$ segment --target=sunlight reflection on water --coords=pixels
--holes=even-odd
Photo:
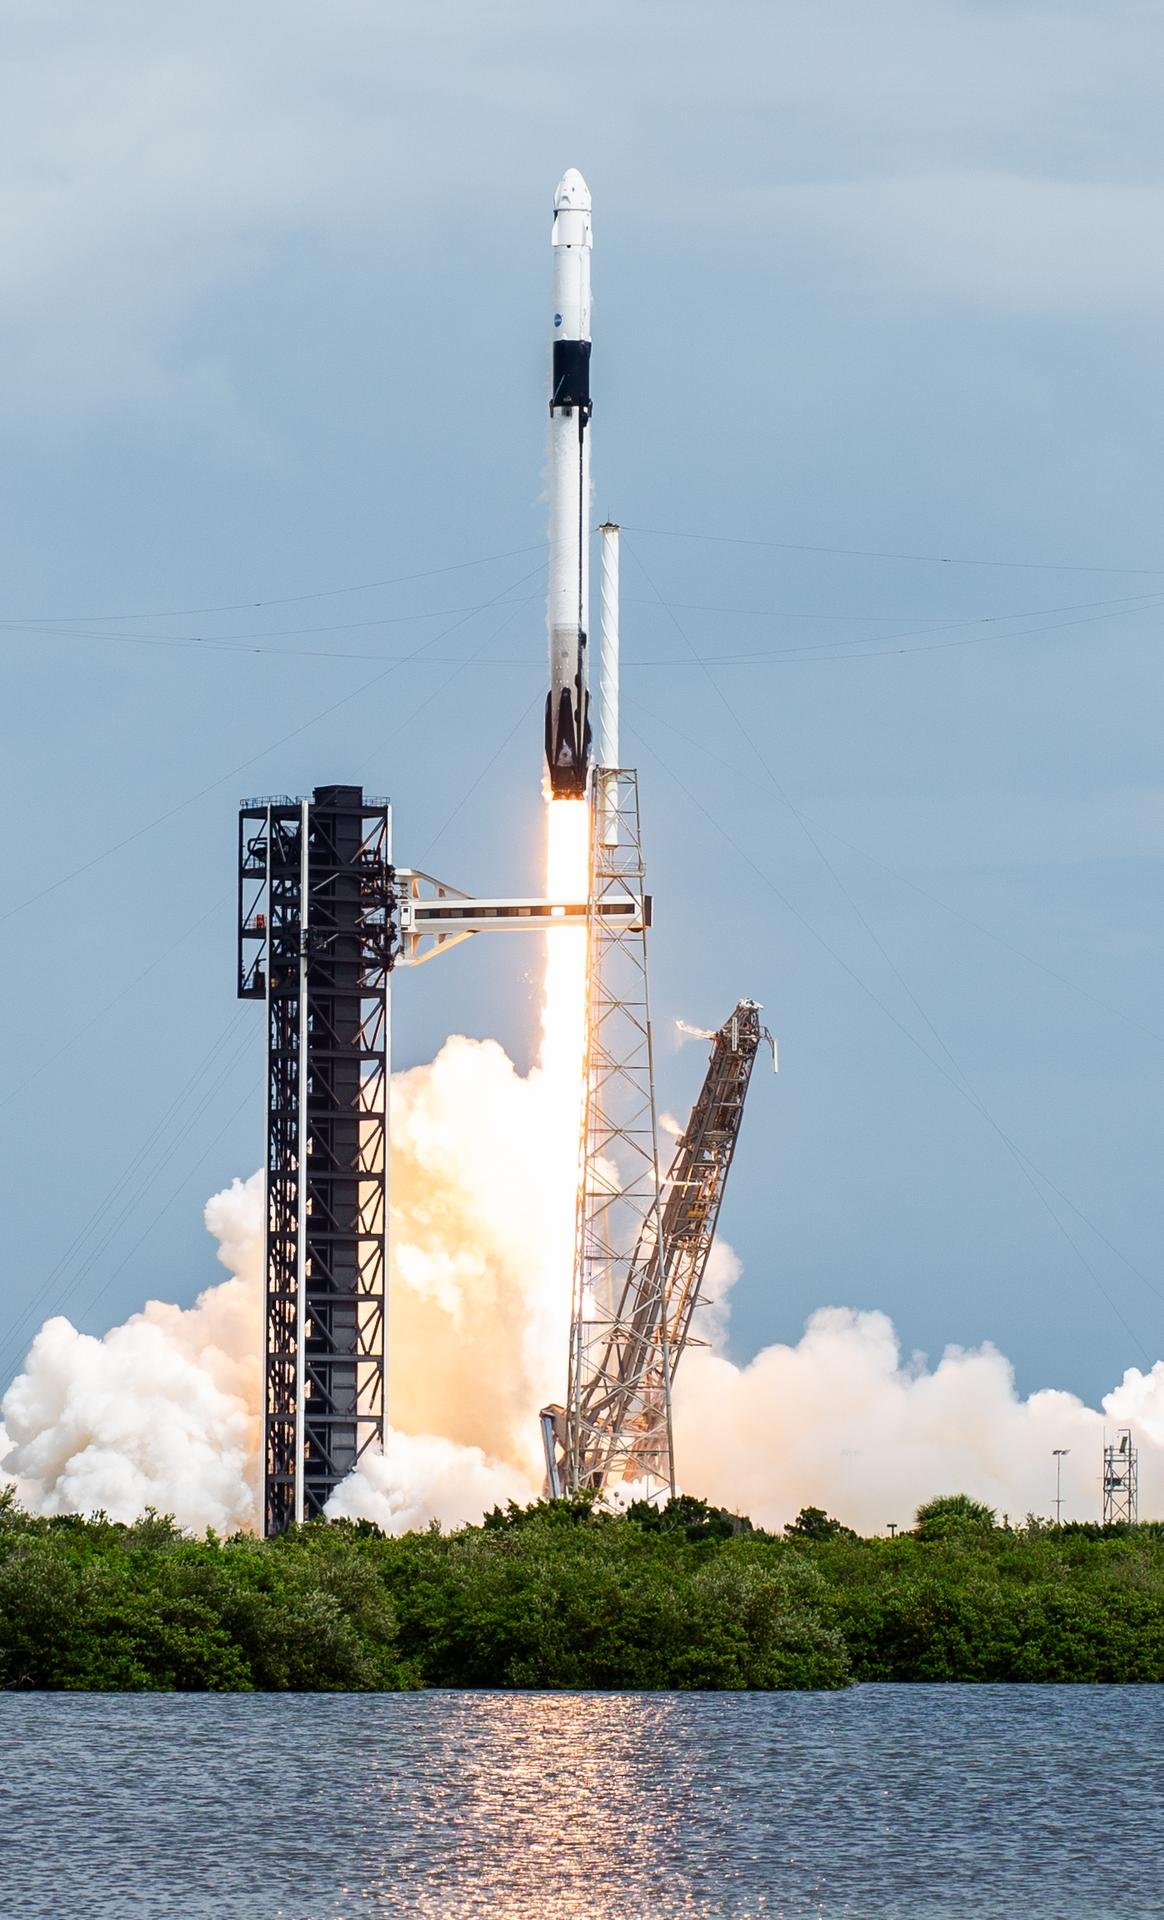
[[[814,1920],[1153,1920],[1160,1914],[1163,1688],[880,1688],[827,1696],[443,1694],[408,1696],[0,1696],[0,1909],[7,1920],[100,1914],[103,1920],[340,1920],[372,1913],[437,1920],[677,1920],[681,1916]],[[1094,1785],[1097,1755],[1120,1751],[1137,1757],[1121,1774],[1121,1818],[1114,1826]]]

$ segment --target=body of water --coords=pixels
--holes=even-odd
[[[788,1920],[1159,1920],[1164,1910],[1164,1688],[877,1686],[830,1695],[421,1694],[380,1696],[0,1695],[0,1912],[5,1920],[338,1920],[371,1914],[439,1920],[678,1920],[678,1916],[764,1916]]]

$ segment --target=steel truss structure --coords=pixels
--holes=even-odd
[[[622,1283],[625,1371],[629,1375],[654,1352],[660,1374],[665,1356],[672,1385],[685,1349],[698,1342],[692,1329],[742,1121],[747,1093],[761,1042],[768,1042],[776,1066],[776,1045],[770,1032],[761,1024],[759,1003],[743,999],[720,1029],[706,1035],[713,1047],[703,1085],[660,1188],[661,1234],[653,1218],[647,1217]],[[612,1459],[627,1483],[659,1489],[667,1480],[660,1466],[674,1457],[666,1421],[667,1403],[664,1394],[644,1394],[640,1401],[622,1391],[610,1391],[605,1414],[612,1427],[630,1411],[633,1423]],[[572,1479],[566,1438],[569,1426],[565,1409],[548,1408],[542,1414],[549,1491],[559,1494],[580,1485],[606,1485],[593,1479]]]
[[[1138,1454],[1130,1427],[1118,1428],[1114,1442],[1105,1443],[1103,1463],[1103,1525],[1136,1524],[1138,1520]]]
[[[633,1285],[646,1301],[662,1299],[672,1383],[686,1347],[693,1343],[692,1325],[712,1247],[755,1061],[762,1041],[771,1045],[775,1065],[775,1042],[761,1022],[759,1003],[743,999],[712,1039],[712,1050],[704,1082],[686,1127],[677,1144],[662,1189],[662,1236],[637,1250]],[[657,1457],[664,1435],[648,1428],[636,1441],[628,1476],[639,1479]]]
[[[674,1492],[671,1420],[671,1367],[662,1297],[663,1263],[650,1265],[643,1252],[661,1244],[662,1228],[646,945],[650,915],[642,851],[637,776],[632,770],[597,769],[591,784],[586,1066],[567,1398],[565,1410],[547,1409],[542,1419],[551,1489],[616,1491],[636,1482],[635,1493],[650,1498]],[[616,917],[606,911],[612,903],[633,902],[634,912]]]
[[[324,786],[309,800],[276,799],[244,803],[239,818],[238,996],[265,1001],[267,1010],[266,1247],[264,1406],[264,1525],[268,1536],[321,1513],[333,1489],[384,1436],[389,1068],[389,985],[398,939],[389,805],[352,786]]]

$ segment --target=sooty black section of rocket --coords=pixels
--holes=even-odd
[[[553,345],[552,390],[551,408],[581,407],[589,411],[591,405],[590,390],[590,368],[591,342],[555,339]]]

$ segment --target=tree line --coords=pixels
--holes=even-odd
[[[922,1506],[912,1533],[865,1540],[817,1508],[807,1508],[779,1536],[689,1496],[612,1515],[579,1498],[494,1511],[478,1526],[389,1537],[367,1522],[312,1522],[269,1542],[250,1536],[192,1538],[155,1513],[127,1526],[102,1517],[31,1517],[7,1493],[0,1496],[0,1685],[8,1689],[345,1691],[425,1688],[836,1689],[858,1681],[1164,1682],[1164,1526],[998,1525],[991,1511],[960,1495]]]

